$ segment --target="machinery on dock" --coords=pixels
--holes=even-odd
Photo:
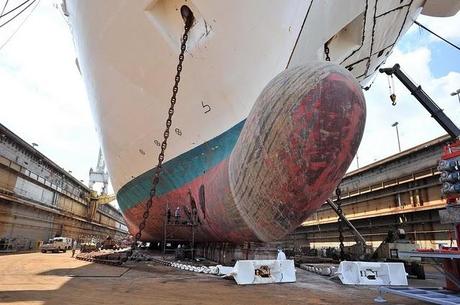
[[[85,253],[96,252],[100,250],[97,247],[96,243],[92,242],[85,242],[80,245],[80,253]]]
[[[421,263],[421,259],[413,257],[403,257],[398,254],[402,251],[417,251],[417,245],[412,241],[406,239],[406,234],[404,230],[400,228],[395,230],[390,230],[386,238],[375,251],[373,255],[373,259],[382,260],[386,262],[400,262],[404,263],[405,271],[410,275],[416,276],[419,279],[425,279],[425,274],[423,265]]]
[[[120,246],[112,237],[108,236],[107,237],[102,243],[101,246],[102,251],[103,250],[117,250],[121,247]]]

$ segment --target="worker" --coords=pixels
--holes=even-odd
[[[322,248],[321,251],[321,256],[323,257],[327,257],[327,252],[326,248]]]
[[[77,243],[75,239],[72,244],[72,258],[74,257],[77,246]]]
[[[286,256],[284,252],[283,252],[281,248],[278,248],[278,251],[277,260],[286,260]]]
[[[178,206],[175,211],[175,216],[174,214],[175,218],[175,223],[178,224],[179,224],[180,213],[180,209]]]
[[[171,218],[172,214],[171,216],[171,211],[169,207],[168,206],[167,213],[167,222],[168,224],[171,222]]]

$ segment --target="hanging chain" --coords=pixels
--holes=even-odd
[[[180,48],[179,60],[177,65],[174,85],[172,91],[172,95],[170,99],[170,106],[168,112],[168,117],[166,121],[166,126],[163,135],[163,141],[161,144],[161,149],[158,158],[158,163],[155,169],[151,187],[149,200],[146,203],[144,212],[142,216],[142,220],[138,227],[138,231],[135,235],[135,237],[130,249],[127,253],[127,256],[123,259],[126,261],[131,256],[142,236],[142,233],[146,226],[146,222],[149,217],[150,209],[152,206],[154,197],[156,196],[157,185],[158,185],[164,159],[165,151],[167,147],[167,143],[170,133],[170,128],[172,124],[172,119],[176,102],[176,96],[178,92],[178,87],[180,80],[180,76],[184,59],[184,54],[186,50],[186,43],[188,39],[188,33],[194,21],[194,17],[192,11],[186,6],[181,6],[181,14],[184,20],[185,25]]]
[[[328,42],[324,44],[324,48],[325,58],[326,61],[331,61],[329,54],[330,54],[330,50],[328,46],[329,42]]]
[[[395,88],[393,75],[388,75],[387,77],[388,83],[390,94],[390,100],[392,101],[392,105],[395,106],[396,104],[396,99]],[[390,81],[391,78],[391,83]]]
[[[344,247],[343,225],[343,221],[341,215],[342,217],[343,213],[341,206],[341,200],[340,195],[341,197],[341,191],[339,187],[337,187],[335,192],[337,197],[336,199],[337,209],[339,214],[338,223],[339,240],[340,246],[339,244],[340,250],[340,259],[344,261],[345,256]]]

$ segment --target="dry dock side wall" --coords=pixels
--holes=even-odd
[[[447,204],[441,194],[441,186],[437,164],[440,159],[443,147],[447,144],[449,138],[444,136],[349,173],[344,177],[340,186],[342,193],[342,207],[346,216],[366,239],[375,248],[384,240],[390,229],[402,228],[406,231],[407,237],[415,242],[422,248],[438,248],[440,244],[448,245],[455,244],[454,230],[451,224],[440,224],[439,211]],[[308,219],[288,239],[289,243],[313,248],[338,247],[338,237],[337,216],[329,206],[324,205]],[[345,245],[354,244],[352,232],[345,230]]]
[[[90,190],[83,184],[6,128],[0,124],[0,250],[25,249],[35,249],[40,242],[56,236],[65,236],[80,240],[84,240],[93,237],[97,239],[105,239],[108,235],[118,238],[126,235],[127,231],[123,218],[120,212],[109,205],[98,205],[94,211],[90,197]]]

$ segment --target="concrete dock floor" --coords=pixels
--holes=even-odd
[[[31,253],[0,256],[0,304],[47,304],[206,304],[354,304],[375,304],[373,300],[377,295],[376,288],[346,286],[322,276],[298,269],[296,283],[246,286],[238,286],[233,280],[223,279],[213,275],[193,273],[147,262],[132,264],[130,268],[99,265],[71,258],[71,254],[67,252],[58,254]],[[420,302],[394,296],[387,295],[388,304],[421,304]],[[431,286],[440,280],[435,277],[432,281],[415,281],[415,286]]]

